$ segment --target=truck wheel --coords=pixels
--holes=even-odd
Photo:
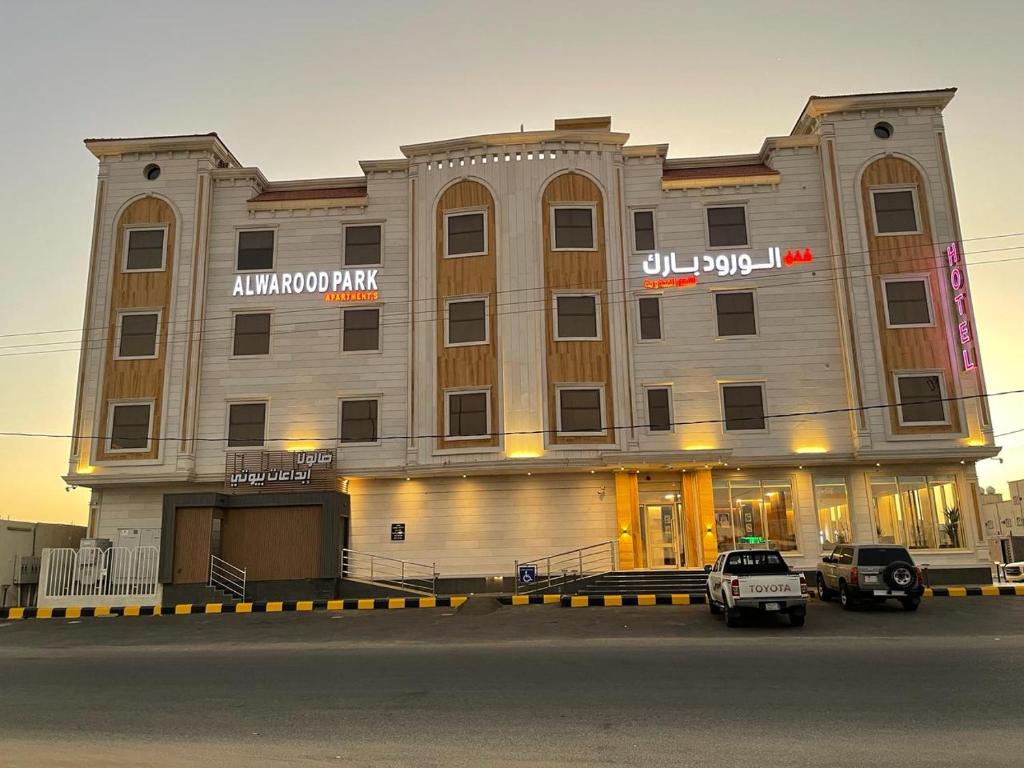
[[[902,598],[900,601],[905,611],[916,611],[920,604],[920,598],[914,597],[909,597],[907,598]]]
[[[835,596],[833,591],[826,587],[823,576],[819,573],[816,580],[817,590],[819,599],[827,602],[832,600]]]
[[[805,626],[805,614],[798,614],[794,613],[790,615],[790,622],[791,626],[797,628]]]
[[[727,627],[734,628],[740,626],[741,620],[740,610],[726,607],[725,609],[726,625]]]
[[[852,610],[856,608],[856,603],[849,588],[845,582],[840,582],[839,587],[839,601],[844,610]]]
[[[710,613],[713,615],[721,615],[722,610],[718,604],[713,600],[709,588],[706,592],[706,598]]]

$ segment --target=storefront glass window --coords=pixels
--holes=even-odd
[[[789,481],[729,480],[716,480],[714,484],[716,523],[719,550],[765,546],[785,551],[797,549],[792,496],[792,486]]]
[[[873,477],[871,484],[876,523],[876,533],[880,543],[898,543],[916,549],[959,548],[964,547],[960,511],[954,478],[949,476],[927,477],[923,476]]]
[[[852,528],[850,519],[847,488],[845,480],[841,478],[815,478],[814,483],[815,500],[819,522],[819,542],[823,551],[831,551],[835,545],[852,542]]]

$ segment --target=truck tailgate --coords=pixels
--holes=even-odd
[[[744,599],[768,599],[777,598],[784,599],[801,597],[800,580],[799,575],[783,575],[751,575],[739,577],[739,598]]]

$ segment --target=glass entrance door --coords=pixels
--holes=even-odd
[[[681,568],[681,532],[677,504],[648,504],[643,506],[644,533],[646,542],[648,563],[650,568]]]

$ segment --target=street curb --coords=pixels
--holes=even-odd
[[[706,596],[702,594],[674,594],[587,595],[578,595],[574,596],[545,594],[502,596],[497,599],[503,604],[513,606],[536,605],[559,605],[563,607],[628,607],[666,605],[695,605],[706,604]],[[978,597],[1015,596],[1024,597],[1024,585],[987,585],[983,586],[953,586],[924,588],[923,598],[944,597]],[[809,593],[809,598],[817,600],[817,596],[812,589]]]
[[[0,620],[45,619],[57,618],[74,619],[89,617],[188,615],[203,614],[258,613],[358,610],[382,610],[418,608],[460,607],[468,598],[464,596],[443,597],[415,597],[290,601],[266,601],[231,604],[210,603],[151,606],[100,607],[20,608],[14,607],[0,608]]]

